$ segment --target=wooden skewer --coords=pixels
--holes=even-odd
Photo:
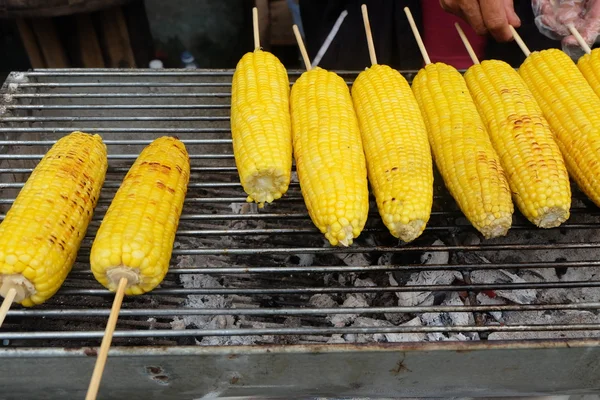
[[[258,15],[258,11],[257,7],[253,7],[252,14],[253,12],[253,24],[254,44],[255,50],[261,49],[260,48],[260,35],[259,30]]]
[[[461,39],[471,59],[474,64],[480,64],[480,62],[469,41],[464,32],[458,23],[455,23],[455,28],[456,28]]]
[[[567,27],[572,35],[574,36],[580,46],[587,54],[591,54],[591,48],[583,38],[576,28],[575,28],[573,24],[568,24]]]
[[[0,327],[1,327],[10,308],[17,294],[17,290],[14,288],[10,288],[7,293],[0,307]]]
[[[305,66],[306,70],[309,71],[312,69],[311,63],[301,35],[297,25],[293,24],[293,31],[297,41]]]
[[[409,8],[405,6],[404,10],[410,25],[411,29],[416,40],[421,53],[426,65],[432,64],[428,54],[421,37],[411,12]]]
[[[516,30],[512,25],[509,25],[509,29],[510,29],[514,39],[525,55],[527,58],[531,53],[531,52]]]
[[[361,8],[362,12],[364,26],[367,39],[368,46],[371,64],[376,66],[377,60],[371,28],[366,4],[362,4]]]
[[[108,354],[118,318],[128,281],[126,278],[121,278],[119,282],[105,331],[100,350],[98,355],[93,373],[85,400],[96,400]]]

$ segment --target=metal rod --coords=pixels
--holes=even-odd
[[[34,104],[36,105],[22,105],[18,104],[14,105],[8,104],[10,105],[3,106],[8,110],[26,110],[30,109],[39,110],[97,110],[114,109],[118,110],[143,109],[175,109],[179,110],[196,109],[223,109],[230,110],[230,104],[104,104],[100,105],[92,104],[60,105]]]
[[[527,325],[454,326],[414,326],[368,327],[316,328],[280,328],[220,329],[144,330],[121,330],[114,333],[114,338],[141,338],[164,337],[196,337],[219,336],[253,336],[276,335],[319,335],[348,334],[423,333],[484,332],[515,332],[600,331],[600,324],[591,324]],[[49,332],[2,332],[2,338],[8,340],[59,339],[85,339],[102,338],[104,331],[51,331]]]
[[[159,121],[164,122],[187,121],[230,121],[230,116],[182,116],[178,117],[166,116],[160,116],[156,117],[152,116],[118,116],[114,117],[94,116],[82,116],[56,117],[4,117],[0,118],[0,121],[5,122],[68,122],[91,121]]]
[[[53,146],[57,141],[55,140],[41,140],[37,141],[33,140],[0,140],[0,146]],[[233,140],[229,139],[181,139],[182,142],[187,145],[208,145],[231,144]],[[125,140],[103,139],[103,143],[107,145],[149,145],[153,140]]]
[[[182,133],[230,133],[230,128],[157,128],[153,127],[129,128],[123,128],[115,127],[109,128],[87,127],[77,127],[78,130],[86,132],[99,133],[154,133],[167,134],[171,133],[175,134]],[[44,128],[32,127],[0,127],[0,132],[15,133],[69,133],[73,132],[75,128],[69,127],[48,127]]]
[[[164,82],[157,81],[153,82],[49,82],[21,83],[15,83],[17,88],[94,88],[103,88],[148,87],[194,87],[217,88],[222,88],[231,87],[231,82]],[[289,82],[290,86],[294,84],[296,80],[290,80]],[[346,81],[347,85],[351,86],[353,82],[351,81]]]
[[[401,247],[377,246],[357,246],[345,248],[315,247],[272,247],[256,248],[188,249],[174,249],[173,255],[261,255],[265,254],[278,255],[317,254],[344,253],[393,253],[416,252],[434,252],[463,251],[467,252],[476,251],[511,251],[565,249],[591,249],[600,248],[600,242],[590,242],[588,243],[567,243],[545,244],[496,244],[476,245],[432,246],[419,246],[409,245]]]
[[[16,83],[16,88],[101,88],[105,88],[144,87],[205,87],[209,88],[220,87],[231,87],[231,82],[160,82],[155,82],[46,82],[24,83]]]
[[[187,197],[185,201],[186,204],[190,204],[223,203],[246,203],[246,197],[199,197],[191,198]],[[276,200],[280,203],[285,202],[300,202],[304,199],[300,196],[292,196],[284,196],[283,198]],[[15,200],[14,198],[8,198],[4,199],[0,199],[0,204],[13,204]],[[106,204],[111,202],[111,198],[102,197],[98,200],[100,204]]]
[[[122,309],[119,315],[123,317],[129,316],[142,317],[148,316],[155,317],[164,317],[198,315],[246,315],[275,316],[308,315],[361,314],[406,313],[478,312],[511,311],[575,310],[600,310],[600,303],[571,303],[569,304],[517,304],[495,305],[461,305],[397,307],[350,307],[328,308],[198,308]],[[55,317],[107,317],[110,313],[110,309],[44,309],[10,310],[7,315],[11,317],[42,317],[46,318]]]
[[[220,93],[216,92],[193,92],[179,93],[175,92],[149,93],[98,93],[20,93],[10,94],[14,98],[200,98],[204,97],[211,98],[227,98],[231,97],[231,92],[225,92]]]
[[[370,265],[350,266],[346,265],[330,266],[302,266],[288,265],[284,266],[224,267],[169,268],[168,274],[272,274],[278,273],[287,274],[340,273],[367,272],[389,272],[396,271],[413,272],[441,270],[447,271],[474,270],[519,269],[577,268],[595,268],[600,267],[600,261],[592,260],[587,261],[555,262],[523,262],[518,264],[506,263],[484,263],[462,264],[428,264],[408,265],[404,264],[388,265]],[[75,268],[70,274],[74,276],[89,275],[93,274],[89,269],[81,270]]]
[[[0,160],[39,160],[43,158],[43,154],[0,154]],[[234,159],[233,154],[190,154],[189,157],[191,159]],[[138,158],[138,154],[109,154],[108,157],[109,160],[113,159],[124,160],[134,160]],[[18,184],[23,185],[23,182]]]
[[[540,282],[479,284],[463,285],[427,285],[380,287],[316,287],[294,288],[175,288],[155,289],[148,295],[284,295],[298,295],[360,293],[416,292],[429,291],[433,292],[442,291],[463,291],[467,290],[474,291],[503,290],[546,289],[591,288],[600,287],[600,281],[575,281],[571,282]],[[76,295],[111,296],[115,293],[102,289],[62,289],[56,294],[65,296]]]

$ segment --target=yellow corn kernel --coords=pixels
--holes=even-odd
[[[111,291],[115,291],[121,278],[125,277],[128,281],[126,294],[131,295],[145,293],[155,288],[163,279],[168,270],[177,228],[187,190],[190,171],[189,157],[183,143],[172,137],[162,137],[155,140],[143,150],[125,177],[104,217],[92,246],[90,259],[92,272],[97,280]]]
[[[577,64],[578,67],[588,83],[594,91],[599,98],[600,96],[600,49],[594,49],[590,54],[586,54],[580,58]]]
[[[571,194],[568,174],[561,154],[549,126],[531,92],[514,69],[504,61],[490,60],[473,66],[465,73],[465,79],[478,110],[487,126],[492,143],[500,159],[502,167],[506,171],[514,199],[522,214],[538,227],[549,228],[558,226],[568,219],[571,202]]]
[[[430,143],[436,164],[448,189],[467,218],[487,239],[505,235],[512,224],[513,205],[507,179],[481,119],[473,102],[463,78],[457,70],[450,66],[442,63],[428,64],[419,72],[413,81],[413,91],[422,112],[427,129]]]
[[[358,119],[367,163],[368,177],[375,195],[379,211],[383,221],[393,235],[406,242],[410,242],[420,236],[429,220],[433,198],[433,177],[431,152],[423,119],[416,101],[409,85],[399,72],[385,65],[375,65],[359,74],[352,87],[352,96]]]
[[[570,58],[560,50],[552,49],[539,52],[533,52],[520,67],[519,73],[535,97],[551,127],[555,138],[564,158],[568,171],[580,188],[596,205],[600,206],[600,144],[600,100]]]
[[[303,196],[310,216],[313,222],[333,246],[340,244],[348,247],[361,232],[366,222],[369,204],[366,164],[357,120],[348,88],[343,79],[334,73],[318,68],[303,73],[292,87],[291,96],[291,112],[294,154],[298,176]]]
[[[93,213],[104,181],[107,168],[106,148],[100,136],[74,132],[57,141],[34,169],[0,226],[0,294],[4,297],[12,286],[17,290],[16,301],[27,307],[42,303],[54,295],[66,278],[71,269]]]
[[[235,160],[242,185],[248,196],[248,201],[256,201],[261,207],[265,201],[269,203],[285,194],[290,183],[292,160],[292,145],[289,100],[290,93],[288,76],[285,68],[273,54],[258,49],[243,56],[236,68],[232,83],[231,116],[231,127]]]

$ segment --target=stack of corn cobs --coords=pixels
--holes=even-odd
[[[429,220],[433,196],[432,155],[447,188],[468,220],[487,239],[506,235],[512,224],[513,201],[527,219],[540,228],[557,227],[569,218],[571,201],[569,174],[590,199],[600,206],[600,55],[597,50],[579,60],[579,69],[565,53],[555,49],[532,53],[517,72],[503,61],[492,60],[474,65],[463,76],[453,67],[440,63],[429,64],[416,75],[411,88],[399,72],[385,65],[374,65],[359,74],[350,91],[343,79],[334,73],[318,68],[307,71],[293,84],[291,91],[284,66],[272,54],[258,49],[242,57],[233,76],[231,117],[234,154],[241,181],[249,200],[262,205],[280,198],[287,191],[290,180],[293,153],[302,193],[312,221],[332,245],[349,246],[362,231],[368,216],[368,180],[373,191],[382,220],[392,235],[408,243],[420,236]]]
[[[429,220],[433,197],[433,157],[447,187],[469,221],[487,238],[504,236],[511,227],[514,201],[524,216],[541,228],[557,227],[569,218],[571,195],[568,172],[590,199],[600,206],[600,54],[597,50],[579,60],[578,67],[559,49],[531,53],[518,72],[502,61],[485,61],[470,68],[463,77],[456,69],[441,63],[429,64],[416,75],[412,88],[398,72],[385,65],[374,65],[358,75],[350,92],[343,78],[318,67],[302,74],[290,91],[287,71],[274,55],[258,49],[241,58],[233,77],[231,119],[234,154],[241,181],[250,202],[269,203],[284,195],[290,183],[293,154],[303,196],[311,219],[332,245],[350,246],[366,224],[369,206],[368,179],[371,185],[383,221],[392,235],[408,243],[420,236]],[[15,301],[25,306],[39,305],[56,293],[70,271],[94,211],[108,167],[106,147],[99,136],[75,132],[59,140],[36,167],[0,226],[0,296],[12,291]],[[113,292],[123,277],[127,279],[126,294],[142,294],[158,286],[167,272],[190,175],[189,156],[182,142],[172,137],[160,137],[144,149],[127,174],[108,209],[92,245],[90,261],[95,278]]]

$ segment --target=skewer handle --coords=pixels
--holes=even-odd
[[[260,35],[259,30],[258,15],[258,11],[257,7],[253,7],[252,11],[253,17],[253,26],[254,44],[255,50],[260,49]]]
[[[301,35],[297,25],[293,24],[293,31],[297,41],[305,66],[306,70],[309,71],[312,69],[311,63]]]
[[[377,60],[371,28],[366,4],[362,4],[361,8],[364,26],[367,39],[369,53],[372,66],[377,64]]]
[[[0,327],[1,327],[10,308],[17,294],[17,290],[14,288],[10,288],[7,293],[0,307]]]
[[[512,25],[509,25],[509,28],[516,42],[521,49],[522,51],[525,55],[527,58],[531,53],[531,52],[516,30]]]
[[[574,36],[580,46],[587,54],[591,54],[591,48],[583,38],[577,29],[571,24],[570,23],[567,27],[572,35]]]
[[[463,30],[458,23],[455,23],[455,27],[471,59],[474,64],[480,64],[480,62],[470,43]]]
[[[410,25],[411,29],[416,40],[421,53],[426,65],[432,64],[428,54],[421,37],[411,12],[409,8],[405,6],[404,10]]]
[[[100,351],[97,358],[95,366],[86,397],[85,400],[96,400],[108,354],[112,341],[113,336],[127,285],[128,281],[126,278],[121,278],[117,289],[101,345]]]

